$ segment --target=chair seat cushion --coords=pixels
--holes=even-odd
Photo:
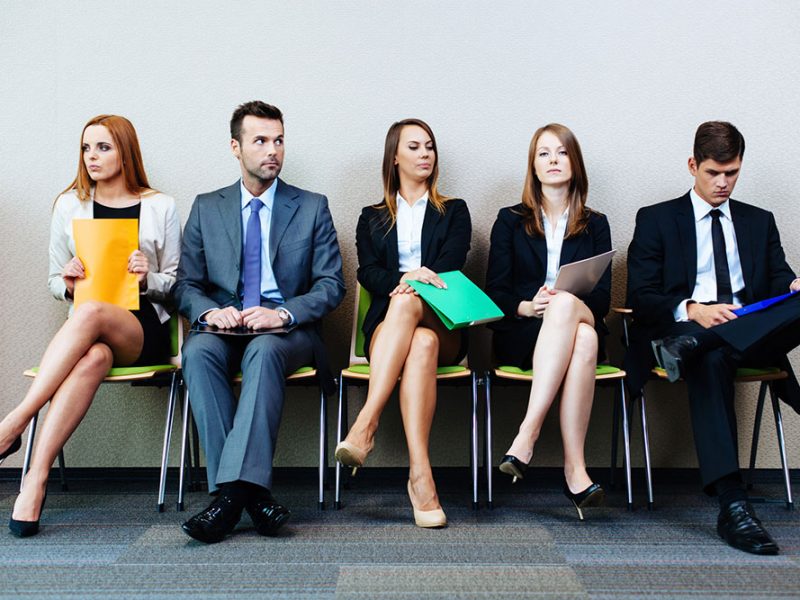
[[[496,370],[515,375],[521,375],[533,377],[533,369],[523,370],[514,366],[499,366]],[[607,375],[621,372],[619,368],[608,365],[597,365],[596,370],[596,376]]]
[[[460,365],[454,365],[452,366],[443,366],[437,368],[437,375],[444,375],[456,373],[466,372],[467,368]],[[362,375],[370,375],[370,364],[356,364],[354,365],[350,365],[345,371]]]

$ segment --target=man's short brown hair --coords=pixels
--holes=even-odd
[[[737,158],[742,159],[744,154],[745,146],[744,138],[737,128],[729,122],[721,121],[710,121],[701,124],[697,129],[694,142],[693,155],[695,160],[698,165],[708,158],[720,163],[729,163]]]
[[[283,116],[281,111],[277,107],[258,100],[254,100],[242,104],[237,107],[232,116],[230,123],[230,128],[231,138],[240,142],[241,128],[244,117],[250,115],[262,118],[277,120],[283,125]]]

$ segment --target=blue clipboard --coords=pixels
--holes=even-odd
[[[780,302],[798,293],[799,292],[792,292],[781,295],[760,301],[740,308],[732,311],[735,314],[740,317],[749,314],[760,311]]]

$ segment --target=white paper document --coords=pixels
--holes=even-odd
[[[584,296],[590,293],[597,284],[611,262],[616,250],[609,251],[583,260],[560,266],[553,288],[569,292],[577,296]]]

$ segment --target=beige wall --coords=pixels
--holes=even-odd
[[[618,255],[614,267],[613,304],[623,302],[626,253],[637,207],[683,194],[691,186],[686,166],[696,124],[715,117],[734,121],[748,139],[745,167],[735,196],[775,211],[789,261],[800,269],[796,174],[800,38],[797,33],[800,5],[787,2],[506,2],[491,4],[411,2],[198,2],[4,2],[0,10],[0,222],[3,332],[0,361],[7,373],[0,402],[3,415],[22,397],[28,384],[20,372],[34,363],[65,316],[65,307],[51,299],[46,289],[49,210],[55,196],[74,176],[81,125],[92,115],[109,112],[127,115],[138,129],[152,184],[177,198],[183,220],[195,194],[233,183],[239,170],[228,149],[227,122],[234,106],[257,97],[280,106],[286,114],[287,158],[283,176],[288,182],[328,194],[339,235],[348,283],[355,280],[354,230],[360,207],[379,199],[382,142],[389,123],[416,115],[430,122],[439,140],[443,191],[467,199],[474,222],[473,247],[466,270],[476,281],[483,282],[489,231],[499,208],[519,201],[529,139],[535,127],[554,120],[570,125],[581,141],[591,181],[590,205],[608,214]],[[107,385],[66,450],[70,466],[152,466],[158,463],[165,394]],[[679,467],[695,465],[684,386],[653,385],[649,412],[654,466]],[[290,394],[277,459],[279,466],[315,464],[316,408],[312,392]],[[466,464],[468,404],[466,390],[442,392],[431,446],[435,465]],[[505,451],[524,409],[524,390],[498,390],[495,396],[495,452]],[[607,465],[611,394],[602,390],[597,396],[586,452],[590,465]],[[383,421],[373,464],[398,465],[407,461],[398,411],[393,403]],[[347,358],[352,293],[325,324],[334,365],[342,365]],[[556,419],[550,418],[536,451],[536,465],[557,465],[562,458]],[[785,410],[792,465],[800,466],[800,418]],[[755,390],[742,387],[739,401],[744,456]],[[771,418],[767,418],[760,467],[778,467]],[[471,361],[482,368],[488,365],[488,335],[473,331]],[[609,317],[613,332],[619,335],[619,320]],[[363,396],[355,390],[351,403],[357,407]]]

